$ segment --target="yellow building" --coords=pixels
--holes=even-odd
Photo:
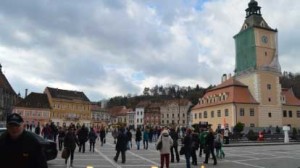
[[[51,108],[50,115],[51,121],[60,126],[64,124],[69,125],[72,123],[75,124],[85,124],[86,126],[90,126],[91,120],[91,111],[90,102],[86,95],[82,92],[65,90],[54,88],[46,87],[44,93],[47,94]]]
[[[227,75],[223,76],[221,84],[210,90],[199,100],[199,104],[192,109],[193,123],[199,123],[199,121],[207,121],[212,124],[213,129],[219,126],[224,126],[233,127],[237,122],[241,122],[247,127],[271,127],[287,125],[300,128],[300,100],[295,97],[291,89],[283,89],[279,81],[281,70],[278,57],[278,33],[277,29],[272,29],[263,18],[257,1],[251,0],[246,11],[246,18],[239,33],[234,36],[236,51],[236,60],[235,75],[227,80]]]

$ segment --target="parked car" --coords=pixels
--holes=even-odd
[[[42,146],[42,150],[44,151],[46,158],[47,161],[52,160],[56,158],[58,153],[57,146],[56,142],[55,142],[51,140],[47,140],[36,134],[31,132],[28,133],[30,133],[36,138],[41,145]],[[0,128],[0,135],[6,131],[6,128]]]

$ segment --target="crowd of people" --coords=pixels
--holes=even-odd
[[[202,157],[202,154],[205,154],[205,158],[201,164],[207,164],[211,154],[213,160],[213,164],[217,165],[217,159],[221,159],[225,157],[225,154],[222,148],[223,146],[223,142],[228,143],[228,129],[222,130],[216,130],[216,133],[210,128],[201,128],[197,130],[190,128],[187,129],[183,128],[170,128],[166,127],[160,128],[161,127],[152,128],[146,127],[142,129],[138,128],[134,131],[128,128],[122,127],[112,129],[111,134],[114,139],[116,154],[113,159],[117,162],[120,154],[121,154],[121,161],[124,165],[126,162],[126,151],[131,149],[135,146],[133,142],[135,140],[136,150],[141,150],[141,141],[144,150],[148,150],[149,146],[149,143],[155,142],[157,151],[159,149],[161,168],[163,168],[166,164],[166,168],[170,168],[170,163],[180,162],[180,155],[184,155],[186,162],[186,167],[189,168],[193,165],[198,165],[199,161],[198,157]],[[98,139],[102,147],[106,142],[107,129],[103,126],[94,128],[94,127],[87,128],[84,124],[82,125],[77,124],[76,126],[72,124],[68,126],[65,125],[58,127],[52,122],[40,128],[39,124],[35,127],[34,132],[43,137],[58,142],[58,151],[67,150],[69,155],[69,156],[65,158],[65,165],[70,158],[70,166],[73,167],[74,153],[76,148],[78,145],[78,152],[85,153],[85,144],[89,142],[89,152],[95,152],[95,144]],[[14,129],[20,129],[19,133],[17,132],[9,131],[12,135],[7,138],[13,137],[14,134],[18,135],[25,134],[27,135],[26,131],[23,132],[21,125],[23,120],[19,115],[14,114],[15,119],[8,119],[8,126],[9,130]],[[25,125],[24,130],[33,131]],[[44,156],[41,154],[41,160],[45,160]],[[196,154],[199,149],[199,155]],[[6,146],[3,143],[2,146]]]

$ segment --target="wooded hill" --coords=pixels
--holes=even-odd
[[[161,86],[156,85],[152,88],[147,88],[149,87],[144,88],[144,90],[142,95],[138,95],[132,96],[133,95],[129,94],[126,96],[119,96],[111,98],[108,102],[107,107],[109,108],[115,106],[125,106],[128,108],[135,108],[136,105],[141,101],[146,100],[150,100],[154,102],[157,102],[165,100],[184,98],[190,100],[193,104],[194,105],[198,103],[198,99],[204,95],[207,90],[216,87],[212,85],[207,88],[200,87],[199,85],[196,85],[196,87],[182,87],[177,85]],[[282,88],[293,88],[293,90],[296,96],[300,99],[300,74],[294,74],[290,72],[284,72],[282,76],[280,78],[280,82],[282,86]]]

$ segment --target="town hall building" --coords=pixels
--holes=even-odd
[[[255,0],[251,0],[246,11],[246,18],[239,33],[234,36],[236,53],[236,63],[234,75],[223,75],[221,84],[207,91],[205,95],[199,99],[199,103],[192,109],[193,124],[198,123],[201,121],[206,121],[210,123],[215,130],[218,127],[227,127],[232,128],[239,122],[243,123],[246,127],[280,127],[287,125],[298,128],[300,127],[300,100],[296,98],[291,88],[282,88],[279,79],[281,75],[281,69],[278,57],[278,30],[271,28],[263,18],[261,12],[261,8]]]

